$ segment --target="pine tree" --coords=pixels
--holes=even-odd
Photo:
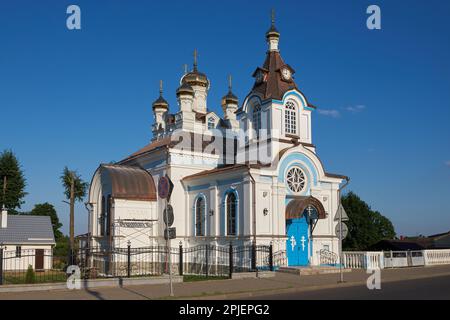
[[[20,209],[22,204],[24,203],[23,199],[27,193],[25,191],[26,181],[19,162],[11,150],[5,150],[0,155],[0,176],[1,180],[0,197],[0,209],[4,205],[11,213],[15,213],[15,209]]]

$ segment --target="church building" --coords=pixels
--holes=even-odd
[[[242,102],[233,94],[230,80],[228,93],[220,100],[223,116],[209,109],[208,94],[211,88],[207,75],[199,71],[196,52],[192,70],[182,76],[176,93],[178,104],[172,108],[164,98],[161,84],[159,97],[152,105],[154,116],[151,141],[141,149],[117,163],[100,165],[93,176],[89,193],[89,246],[104,248],[146,247],[166,244],[164,214],[165,207],[174,214],[172,226],[175,238],[170,242],[175,246],[182,244],[186,249],[201,244],[221,245],[272,244],[274,252],[290,266],[321,265],[321,254],[338,255],[339,243],[336,231],[341,184],[349,180],[346,176],[326,172],[313,144],[312,117],[316,109],[299,89],[294,78],[295,70],[282,59],[279,49],[280,34],[273,23],[266,34],[268,48],[263,65],[256,68],[253,74],[254,84]],[[158,195],[158,182],[161,177],[167,177],[171,184],[170,199],[161,199]]]

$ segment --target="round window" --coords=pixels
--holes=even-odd
[[[286,180],[288,187],[292,192],[296,193],[300,193],[304,189],[306,184],[306,180],[304,172],[298,167],[291,167],[293,168],[289,169],[286,175]]]

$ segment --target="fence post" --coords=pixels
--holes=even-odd
[[[274,244],[270,243],[269,250],[269,269],[272,273],[274,271],[273,264],[273,245]]]
[[[233,247],[231,242],[230,241],[229,250],[229,278],[232,279],[233,269]]]
[[[3,285],[3,248],[0,248],[0,285]]]
[[[127,248],[127,278],[130,278],[131,274],[131,245],[132,244],[128,243]]]
[[[179,275],[182,276],[183,276],[183,247],[181,242],[180,241],[179,248]]]
[[[209,252],[208,248],[209,250],[209,246],[207,243],[206,248],[206,275],[207,279],[209,275]]]
[[[256,242],[253,242],[252,245],[252,250],[251,255],[252,253],[251,260],[251,267],[252,271],[256,271]]]

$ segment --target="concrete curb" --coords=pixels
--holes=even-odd
[[[275,272],[265,271],[261,272],[253,272],[237,273],[233,273],[232,276],[232,280],[242,279],[257,278],[271,278],[275,276]]]
[[[81,280],[81,289],[88,289],[108,287],[124,287],[136,285],[149,285],[168,284],[170,280],[168,276],[164,276],[160,277],[140,278],[125,278],[103,279]],[[50,283],[36,284],[14,285],[4,285],[0,286],[0,293],[17,292],[43,291],[64,290],[68,290],[67,284],[65,282],[61,283]],[[183,276],[172,276],[173,283],[179,283],[183,282]]]

